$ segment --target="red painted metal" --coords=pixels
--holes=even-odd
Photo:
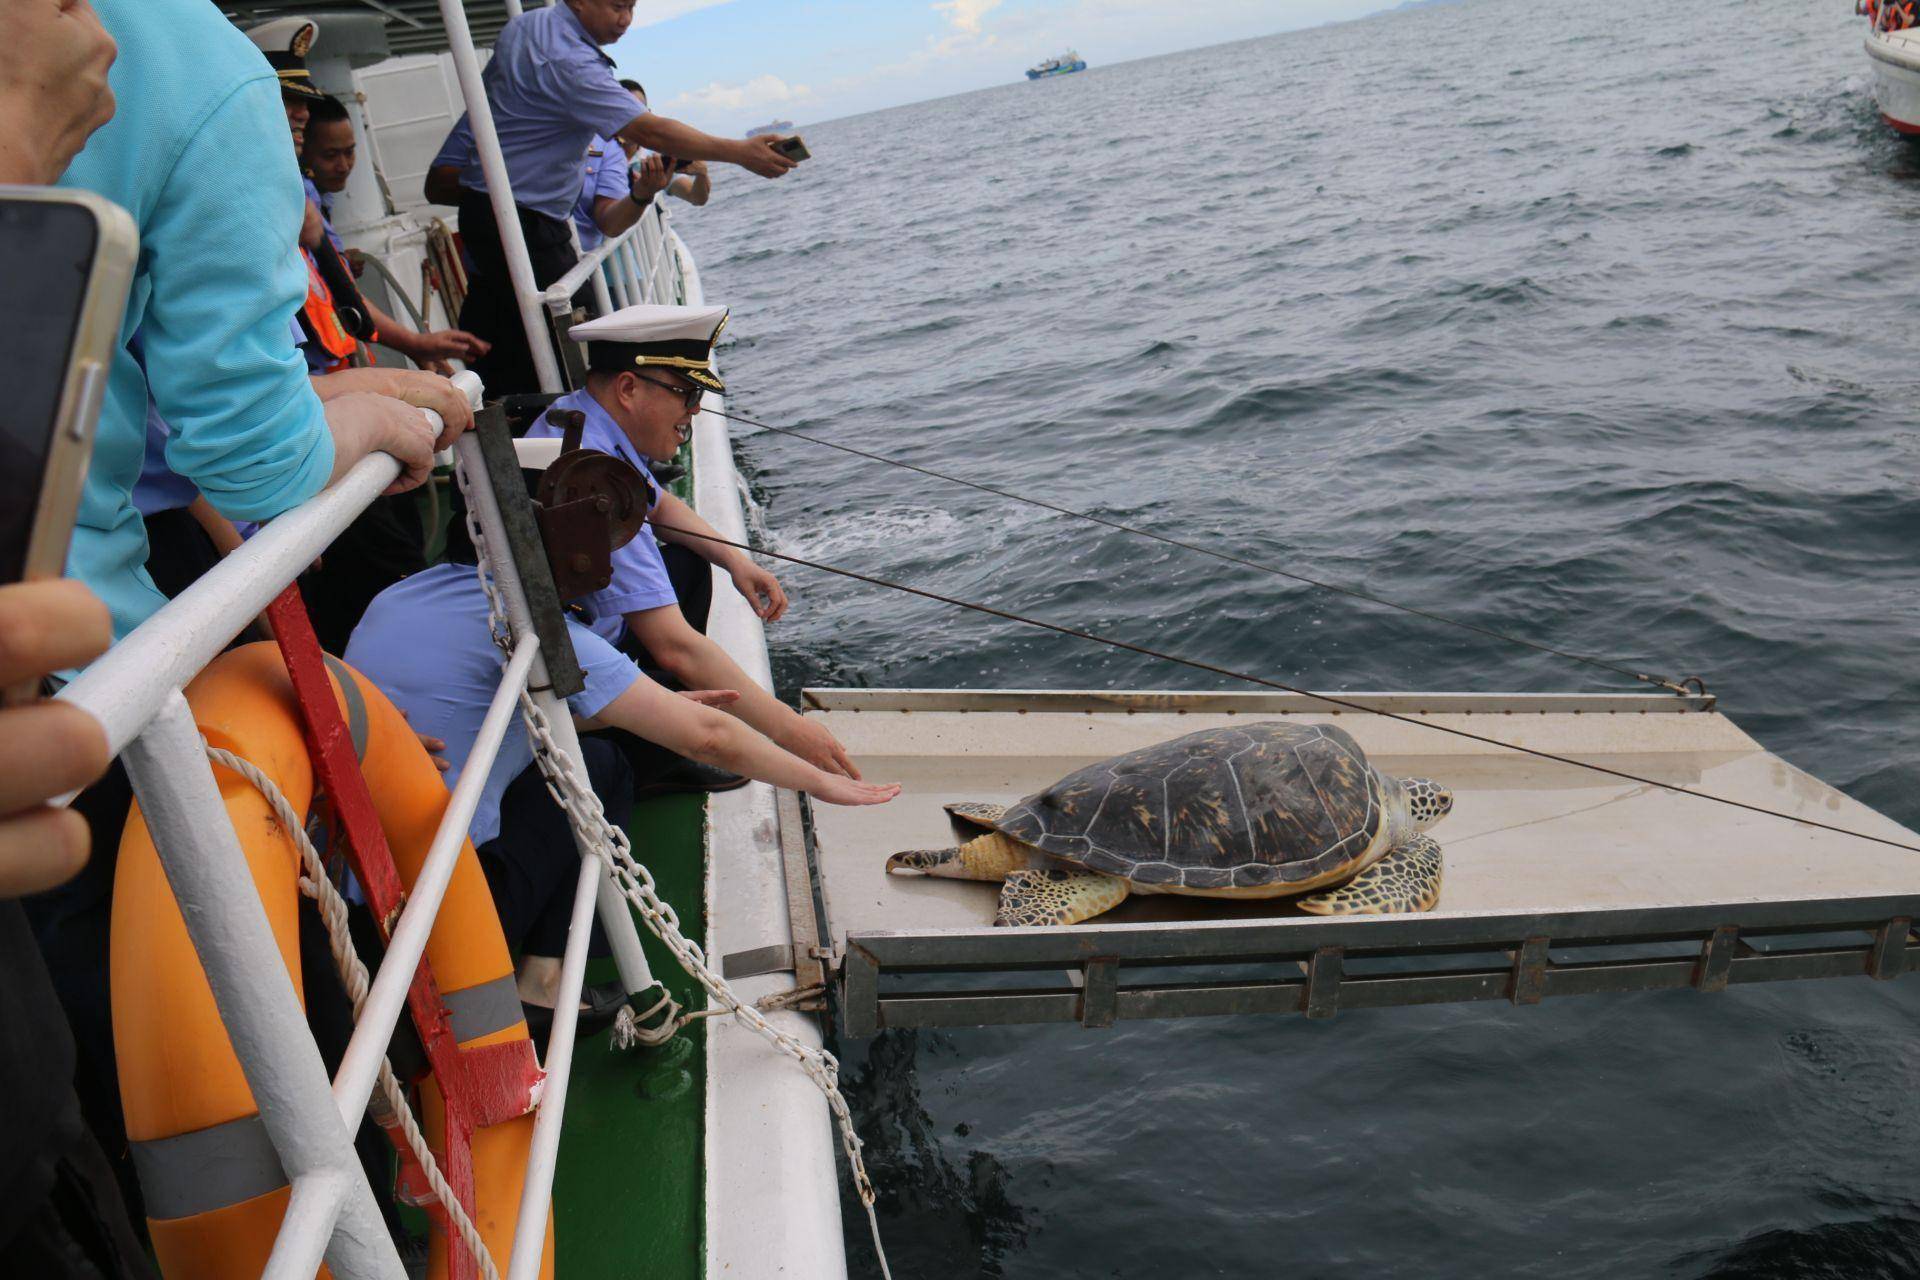
[[[348,860],[363,888],[385,941],[406,897],[337,699],[334,684],[296,585],[288,587],[266,610],[294,688],[317,781],[330,803],[338,830],[344,836]],[[448,1014],[424,956],[408,990],[408,1006],[445,1104],[446,1133],[443,1152],[435,1153],[444,1178],[471,1218],[475,1208],[470,1136],[474,1130],[528,1113],[536,1086],[543,1077],[530,1039],[462,1050],[454,1039]],[[406,1202],[424,1206],[450,1241],[449,1258],[453,1280],[475,1280],[478,1265],[465,1249],[450,1246],[458,1239],[398,1128],[383,1124],[401,1159],[398,1193]]]

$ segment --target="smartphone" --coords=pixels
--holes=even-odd
[[[790,136],[782,139],[773,145],[775,150],[788,159],[798,162],[810,159],[810,153],[801,138],[797,136]]]
[[[127,212],[93,193],[55,188],[0,186],[0,349],[7,357],[0,361],[0,584],[63,575],[77,506],[137,256],[139,236]],[[3,701],[16,701],[17,690],[5,690]]]

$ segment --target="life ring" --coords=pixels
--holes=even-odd
[[[167,1277],[258,1277],[267,1261],[290,1196],[287,1181],[268,1139],[137,804],[121,843],[112,912],[111,961],[113,1027],[126,1124],[144,1195],[155,1253]],[[291,681],[274,645],[255,644],[229,652],[211,664],[185,691],[206,740],[253,763],[273,778],[297,813],[311,804],[314,782]],[[483,872],[469,843],[454,872],[425,952],[463,1049],[527,1038],[510,956]],[[363,770],[401,881],[411,887],[451,796],[422,746],[398,711],[370,682],[340,663],[328,661],[345,714],[366,726]],[[245,779],[217,765],[213,770],[296,993],[301,987],[298,944],[299,852],[258,790]],[[535,1117],[529,1114],[472,1132],[475,1224],[498,1266],[509,1257]],[[441,1098],[429,1079],[420,1091],[423,1128],[437,1155],[444,1150]],[[429,1276],[448,1276],[448,1244],[437,1229],[430,1245]],[[549,1223],[541,1275],[552,1275],[554,1237]]]

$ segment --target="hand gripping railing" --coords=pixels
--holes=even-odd
[[[405,1274],[352,1144],[485,782],[522,692],[541,662],[514,576],[497,574],[496,583],[517,605],[515,652],[401,914],[335,1080],[330,1082],[271,930],[181,689],[303,571],[400,472],[397,460],[380,453],[364,459],[328,491],[274,520],[65,687],[58,697],[95,715],[131,777],[158,854],[263,1124],[290,1184],[290,1200],[264,1276],[306,1279],[323,1260],[341,1280],[401,1280]],[[518,1230],[542,1235],[565,1089],[545,1093]],[[550,1069],[569,1058],[585,952],[570,940],[548,1053]],[[583,866],[574,922],[581,944],[601,874],[591,858]],[[481,386],[470,373],[455,380],[476,404]],[[621,965],[628,987],[649,980]]]

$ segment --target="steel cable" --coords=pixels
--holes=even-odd
[[[788,428],[780,427],[710,407],[704,411],[728,420],[800,440],[1047,511],[1086,521],[1109,529],[1304,584],[1582,664],[1685,694],[1681,684],[1660,675],[1638,672],[1613,661],[1573,652],[1447,615],[1389,600],[1351,587],[1319,579],[1086,512]]]
[[[697,533],[675,526],[674,536],[693,538],[762,555],[819,571],[1089,642],[1304,697],[1336,707],[1393,720],[1510,751],[1690,797],[1919,854],[1917,846],[1621,770],[1371,706],[1358,702],[1129,642],[844,568],[715,536]]]

